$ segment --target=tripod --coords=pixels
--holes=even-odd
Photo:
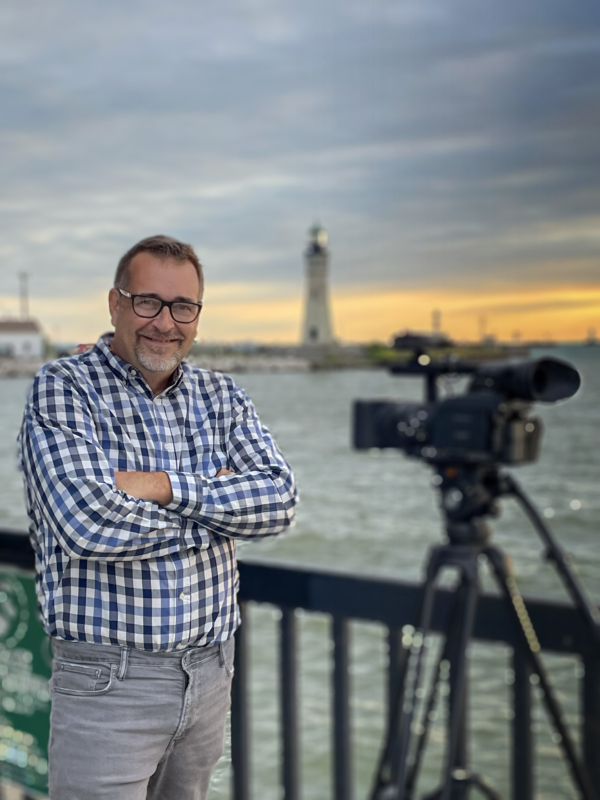
[[[443,669],[449,674],[449,709],[441,786],[423,800],[465,800],[473,787],[490,800],[501,800],[500,795],[481,776],[470,771],[467,762],[467,730],[466,707],[468,678],[467,653],[472,636],[480,590],[479,565],[482,556],[486,557],[517,630],[518,647],[527,659],[533,674],[537,675],[545,706],[558,737],[574,783],[584,800],[598,800],[586,770],[577,753],[574,742],[540,654],[541,649],[510,567],[510,561],[500,549],[490,543],[490,529],[483,517],[497,514],[496,497],[512,494],[519,500],[545,542],[548,556],[555,564],[567,588],[596,640],[600,644],[600,617],[597,609],[587,598],[569,566],[568,560],[535,510],[513,478],[502,474],[495,465],[438,467],[437,482],[441,492],[448,543],[432,548],[426,567],[419,621],[410,652],[406,652],[389,718],[389,727],[370,800],[412,800],[423,755]],[[422,684],[425,658],[431,627],[436,582],[444,568],[456,568],[460,577],[444,643],[428,697]],[[423,701],[418,717],[419,699]]]

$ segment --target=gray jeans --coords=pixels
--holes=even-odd
[[[205,800],[211,773],[223,750],[233,668],[234,639],[222,645],[165,653],[152,653],[113,646],[66,642],[54,639],[52,643],[54,656],[51,689],[52,702],[49,753],[49,783],[51,800]]]

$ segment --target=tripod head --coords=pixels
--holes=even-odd
[[[461,545],[482,546],[489,541],[492,531],[485,517],[496,517],[500,511],[496,499],[506,492],[505,480],[496,465],[460,465],[438,465],[432,482],[440,492],[440,507],[444,516],[445,531],[450,545]]]

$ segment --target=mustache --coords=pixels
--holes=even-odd
[[[160,341],[173,341],[171,340],[183,341],[185,337],[180,332],[175,329],[171,332],[166,333],[158,330],[152,327],[146,328],[139,332],[139,333],[146,336],[149,336]]]

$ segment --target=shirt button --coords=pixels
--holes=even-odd
[[[166,443],[165,446],[167,450],[172,450],[172,444],[168,443]]]
[[[184,600],[185,598],[185,594],[186,593],[182,592],[179,597],[180,597],[181,600]]]

